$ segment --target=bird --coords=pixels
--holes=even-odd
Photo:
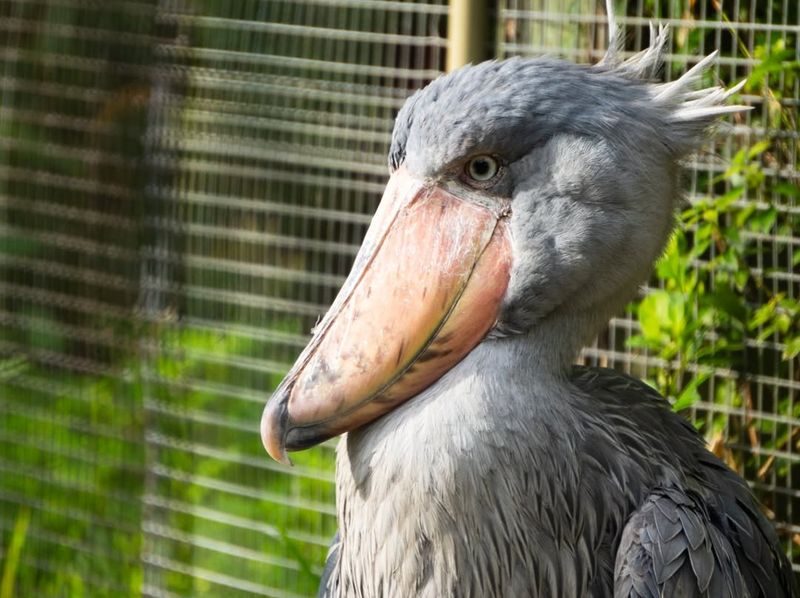
[[[574,365],[579,352],[638,291],[672,232],[681,195],[681,160],[701,146],[721,116],[746,109],[729,101],[742,86],[697,88],[704,72],[715,61],[712,53],[671,83],[656,81],[668,44],[668,28],[651,28],[650,47],[622,61],[615,33],[606,56],[596,65],[581,65],[546,57],[483,62],[443,75],[412,95],[397,114],[389,152],[389,181],[348,278],[301,355],[268,401],[261,420],[262,443],[276,461],[289,464],[288,451],[301,450],[342,434],[336,453],[337,531],[325,564],[320,597],[670,597],[775,598],[795,595],[794,576],[775,532],[745,481],[708,450],[702,437],[663,397],[643,382],[612,370]]]

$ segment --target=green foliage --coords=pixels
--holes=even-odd
[[[201,507],[208,516],[172,511],[162,523],[165,529],[197,539],[196,544],[163,542],[171,560],[212,572],[229,572],[238,578],[307,595],[315,592],[327,548],[326,544],[310,542],[301,532],[316,531],[327,540],[336,529],[329,505],[335,500],[331,474],[333,463],[329,449],[319,448],[297,456],[292,473],[273,465],[264,454],[254,427],[264,403],[234,397],[219,390],[235,387],[273,389],[285,372],[285,366],[267,367],[260,377],[248,380],[242,363],[256,355],[265,356],[264,363],[269,363],[269,345],[234,333],[216,334],[198,330],[164,331],[154,363],[157,381],[147,388],[159,417],[147,428],[160,445],[158,465],[164,473],[158,480],[153,494],[187,505]],[[166,574],[164,584],[170,591],[193,596],[216,595],[221,587],[199,577],[176,571]],[[254,533],[238,524],[222,524],[219,516],[266,526]],[[289,320],[270,327],[298,333],[299,321]],[[251,550],[252,559],[241,559],[234,550]],[[219,549],[208,549],[209,540],[218,543]],[[262,498],[256,501],[252,494],[256,490]]]
[[[791,500],[769,491],[759,490],[758,481],[766,480],[778,487],[791,483],[792,461],[779,455],[797,450],[797,429],[791,422],[800,415],[800,410],[790,388],[781,382],[796,374],[800,352],[800,302],[796,281],[785,273],[796,272],[800,261],[800,250],[792,241],[800,225],[796,208],[800,192],[796,179],[797,157],[787,136],[778,134],[736,150],[722,174],[706,180],[700,172],[697,187],[708,189],[709,196],[697,199],[679,215],[679,226],[656,267],[654,289],[632,308],[638,316],[641,331],[628,342],[634,348],[650,352],[663,360],[664,367],[649,367],[647,373],[653,385],[673,402],[674,410],[693,408],[694,424],[705,434],[713,450],[747,478],[756,481],[757,494],[779,520],[791,517]],[[753,55],[760,60],[746,81],[745,92],[763,97],[765,110],[751,114],[751,124],[771,130],[797,131],[795,109],[782,105],[781,99],[791,95],[797,82],[798,62],[792,58],[793,35],[768,44],[766,39],[757,44]],[[750,410],[774,414],[774,418],[749,416]],[[755,382],[759,391],[758,404],[753,397]],[[744,54],[749,55],[741,40],[735,39]]]
[[[728,368],[740,371],[747,366],[747,340],[781,339],[783,360],[794,359],[800,352],[800,300],[774,290],[765,277],[773,271],[786,271],[789,263],[798,264],[797,249],[793,255],[781,255],[772,269],[758,268],[760,247],[758,240],[764,235],[778,232],[789,224],[779,222],[779,211],[773,206],[757,208],[756,203],[741,200],[763,186],[765,177],[758,160],[769,147],[769,142],[761,142],[737,152],[726,171],[715,182],[729,182],[730,190],[716,197],[699,200],[680,214],[680,228],[674,233],[655,269],[660,288],[651,292],[636,306],[641,332],[629,340],[632,347],[647,349],[675,367],[659,373],[656,383],[658,388],[668,396],[678,398],[684,385],[692,388],[691,395],[697,397],[696,388],[707,375],[701,366]],[[688,364],[700,365],[701,372],[685,378]],[[690,406],[683,396],[677,403],[682,408]]]
[[[39,384],[49,373],[23,357],[0,360],[0,510],[19,514],[7,524],[0,520],[1,590],[12,595],[140,596],[144,577],[140,555],[146,542],[156,555],[178,565],[159,582],[170,592],[191,596],[218,595],[222,586],[179,569],[183,566],[223,574],[302,595],[314,594],[329,540],[335,532],[332,452],[326,446],[297,455],[293,471],[273,465],[263,453],[255,428],[263,402],[230,397],[225,388],[261,388],[264,398],[284,374],[285,366],[266,367],[259,377],[248,380],[242,363],[258,354],[269,364],[272,349],[268,343],[231,332],[223,334],[194,329],[149,330],[159,351],[132,356],[119,368],[127,375],[61,377],[53,386]],[[272,327],[297,334],[300,322],[289,319]],[[168,501],[176,508],[147,507],[154,501]]]
[[[769,74],[780,75],[787,78],[784,84],[784,88],[793,86],[800,68],[800,61],[793,59],[795,55],[794,49],[788,48],[786,39],[779,38],[769,47],[761,45],[755,49],[754,56],[759,62],[753,69],[747,80],[745,87],[746,92],[758,92],[765,88]],[[772,93],[783,95],[780,91]]]
[[[4,564],[2,570],[2,577],[0,577],[0,598],[12,598],[14,594],[14,587],[16,579],[16,573],[19,563],[19,557],[25,542],[28,528],[30,521],[30,508],[27,506],[20,506],[15,524],[11,536],[10,545],[4,559]]]

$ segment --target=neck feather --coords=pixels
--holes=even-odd
[[[339,445],[337,457],[337,503],[341,536],[339,582],[345,596],[349,590],[377,596],[389,579],[399,595],[435,596],[450,595],[455,582],[471,584],[475,595],[491,595],[490,588],[481,586],[489,577],[476,575],[466,583],[457,577],[503,561],[498,555],[474,551],[494,529],[517,495],[537,495],[537,486],[547,487],[547,479],[537,480],[537,472],[562,471],[561,483],[570,487],[578,485],[568,472],[578,469],[563,462],[575,457],[571,403],[572,388],[567,378],[569,369],[582,344],[598,325],[598,318],[580,314],[560,315],[553,313],[528,334],[488,340],[477,346],[467,357],[432,386],[379,419],[347,435]],[[531,588],[510,585],[506,595],[527,595]],[[520,572],[519,580],[535,579],[531,571]],[[526,561],[525,567],[534,568],[542,565]],[[533,523],[527,521],[525,534]],[[518,489],[520,483],[532,486]]]
[[[621,301],[612,301],[607,307],[601,308],[594,306],[590,309],[576,310],[567,305],[555,310],[539,321],[527,333],[484,342],[486,353],[492,355],[492,366],[498,371],[515,370],[521,367],[533,377],[562,379],[566,377],[582,348],[595,337],[616,310],[616,306]]]

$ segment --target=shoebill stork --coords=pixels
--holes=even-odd
[[[340,597],[614,597],[698,596],[744,598],[791,596],[792,573],[775,534],[745,482],[710,453],[691,425],[670,410],[668,402],[643,383],[610,370],[572,366],[581,347],[636,293],[671,232],[679,189],[679,160],[698,146],[718,116],[743,109],[725,102],[734,90],[694,88],[711,55],[672,83],[653,83],[668,37],[661,29],[649,49],[622,63],[612,53],[594,67],[545,58],[487,62],[442,76],[409,98],[397,117],[391,142],[389,182],[349,277],[303,353],[266,406],[261,426],[264,445],[274,459],[288,464],[287,451],[300,450],[346,432],[338,445],[336,479],[339,530],[326,564],[320,595]]]

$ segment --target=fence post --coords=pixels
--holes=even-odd
[[[489,24],[489,0],[450,0],[449,4],[447,53],[446,70],[449,72],[468,63],[478,63],[488,58]]]

